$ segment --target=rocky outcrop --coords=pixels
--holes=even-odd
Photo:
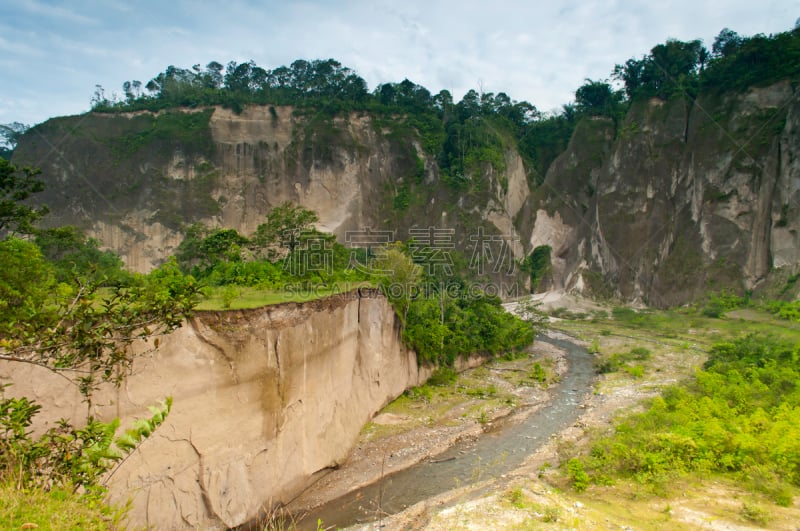
[[[56,118],[35,127],[14,152],[14,163],[40,167],[47,188],[35,198],[51,208],[45,223],[55,226],[77,225],[121,256],[130,269],[148,272],[175,251],[187,226],[194,222],[234,229],[249,237],[271,209],[288,201],[313,210],[319,215],[318,229],[333,233],[346,245],[348,231],[376,230],[393,232],[395,240],[410,240],[409,229],[431,227],[453,232],[453,242],[464,251],[480,226],[488,233],[519,241],[516,218],[530,196],[528,172],[519,154],[513,149],[506,150],[504,172],[494,172],[489,164],[482,171],[480,191],[461,195],[440,181],[435,157],[425,153],[411,129],[393,130],[393,124],[358,113],[333,117],[322,114],[303,114],[290,107],[248,106],[240,114],[221,107],[118,114],[89,113],[83,116]],[[516,242],[511,249],[515,259],[524,258],[524,247]]]
[[[706,95],[693,102],[678,98],[669,101],[653,100],[636,103],[618,125],[607,119],[584,120],[577,128],[568,149],[549,168],[541,200],[535,203],[536,221],[530,236],[530,246],[549,245],[553,248],[554,283],[568,290],[601,293],[659,306],[682,304],[712,291],[757,289],[775,267],[798,268],[800,216],[800,135],[800,105],[795,87],[786,82],[736,95]]]
[[[149,416],[146,407],[172,395],[173,408],[165,423],[125,461],[109,481],[113,501],[133,500],[130,522],[162,529],[225,528],[242,524],[270,505],[289,501],[325,471],[344,462],[363,425],[382,407],[409,387],[427,380],[431,370],[417,365],[415,354],[402,346],[397,318],[389,304],[373,291],[361,291],[304,303],[288,303],[248,311],[198,312],[186,326],[163,338],[156,352],[137,358],[131,374],[119,390],[109,389],[95,396],[95,413],[105,420],[120,415],[123,427],[135,417]],[[27,367],[0,365],[0,376],[14,379],[13,392],[39,400],[52,421],[62,416],[80,417],[85,412],[77,396],[66,393],[62,379]]]
[[[146,272],[176,250],[185,227],[194,220],[251,234],[271,208],[288,200],[318,211],[321,228],[332,232],[346,245],[348,230],[390,230],[397,240],[409,240],[411,229],[441,228],[453,235],[452,243],[474,263],[481,231],[506,246],[517,262],[541,244],[552,247],[552,275],[541,287],[585,292],[663,306],[685,303],[710,291],[757,289],[776,267],[796,271],[800,262],[800,136],[800,106],[796,87],[787,81],[742,93],[702,94],[695,100],[679,97],[635,102],[623,119],[584,117],[578,122],[568,147],[550,166],[542,184],[537,186],[531,169],[509,141],[500,171],[484,162],[466,190],[457,190],[440,180],[436,158],[422,150],[419,136],[399,117],[388,118],[358,114],[330,116],[300,113],[290,107],[250,106],[238,114],[223,108],[115,115],[90,114],[49,120],[24,136],[14,154],[14,162],[41,167],[48,186],[40,199],[51,207],[50,224],[76,224],[122,255],[129,267]]]

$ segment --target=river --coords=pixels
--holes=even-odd
[[[299,524],[299,530],[316,530],[316,522],[320,518],[326,527],[342,528],[378,520],[379,516],[395,514],[419,502],[455,488],[493,477],[498,477],[518,467],[552,436],[573,424],[581,414],[579,406],[585,394],[590,390],[594,375],[591,355],[582,347],[568,340],[540,336],[536,340],[549,343],[565,351],[569,369],[552,389],[551,399],[543,406],[519,422],[501,422],[493,429],[475,440],[460,442],[437,456],[387,476],[377,482],[352,491],[313,510]]]

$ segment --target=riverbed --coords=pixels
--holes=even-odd
[[[459,434],[454,444],[445,427],[417,431],[414,443],[422,452],[416,452],[419,461],[409,466],[387,466],[387,452],[390,460],[403,451],[395,444],[386,448],[379,462],[372,460],[373,474],[377,481],[351,489],[345,494],[313,508],[303,508],[299,529],[315,529],[319,519],[326,527],[341,528],[378,520],[401,511],[412,505],[450,490],[495,477],[499,477],[514,469],[553,436],[573,424],[582,412],[581,405],[591,388],[594,375],[591,354],[564,336],[551,337],[540,336],[537,340],[541,348],[554,347],[561,352],[566,369],[561,371],[559,382],[548,389],[545,400],[520,406],[489,425]],[[348,480],[346,468],[357,463],[347,463],[325,480],[330,484]],[[295,510],[302,507],[303,496],[294,505]]]

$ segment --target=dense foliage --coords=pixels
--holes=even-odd
[[[714,345],[705,365],[688,384],[668,387],[660,396],[652,400],[645,412],[628,416],[616,426],[615,434],[596,441],[589,456],[583,459],[583,465],[595,481],[605,482],[616,476],[633,477],[643,481],[662,481],[677,474],[693,472],[731,474],[772,496],[778,504],[791,504],[791,486],[800,486],[800,358],[800,345],[782,344],[767,337],[751,335],[733,342]]]
[[[800,301],[794,300],[796,301],[771,301],[766,304],[766,308],[769,312],[774,314],[783,319],[798,322],[800,322]]]
[[[27,199],[33,194],[40,192],[44,189],[43,183],[36,178],[40,171],[29,168],[18,168],[5,159],[0,157],[0,237],[12,233],[30,233],[33,229],[33,223],[47,213],[47,209],[43,207],[33,207],[23,203]]]
[[[710,52],[697,40],[686,42],[670,40],[653,48],[649,54],[640,59],[631,59],[624,64],[616,67],[614,77],[623,83],[626,95],[631,100],[653,97],[665,99],[677,95],[693,98],[701,91],[719,92],[733,90],[742,91],[753,86],[764,86],[782,79],[797,79],[800,74],[800,29],[768,36],[761,34],[750,37],[741,36],[726,27],[716,37]]]
[[[533,342],[534,330],[530,324],[503,310],[499,298],[482,294],[471,296],[465,294],[458,297],[444,297],[440,295],[413,298],[410,305],[403,337],[409,347],[416,351],[421,361],[451,366],[459,357],[473,353],[486,354],[492,356],[516,353]]]
[[[529,103],[514,101],[504,93],[481,93],[471,90],[457,103],[446,89],[434,95],[424,87],[406,79],[399,83],[385,83],[368,92],[366,82],[354,72],[333,59],[308,61],[302,60],[270,70],[262,68],[251,61],[246,63],[229,62],[226,66],[214,61],[203,67],[195,65],[190,70],[171,66],[148,82],[130,81],[123,84],[124,98],[107,98],[102,87],[98,87],[92,100],[96,112],[147,110],[153,111],[175,107],[227,106],[239,112],[248,104],[294,106],[297,112],[315,116],[354,112],[368,112],[378,120],[385,118],[392,129],[412,128],[420,137],[423,148],[439,162],[444,181],[459,189],[469,187],[474,174],[488,164],[499,170],[503,170],[505,150],[516,144],[542,175],[555,155],[566,147],[574,117],[557,114],[545,116]]]
[[[479,173],[488,166],[503,171],[505,150],[514,146],[535,171],[540,184],[552,160],[565,149],[577,121],[584,116],[607,116],[618,122],[632,101],[647,98],[696,97],[702,91],[742,90],[782,79],[797,79],[800,71],[800,29],[773,35],[741,36],[726,28],[716,37],[710,52],[699,39],[685,42],[673,39],[652,48],[649,54],[616,66],[610,76],[623,87],[619,90],[607,80],[589,80],[575,91],[575,101],[554,113],[542,113],[530,102],[513,100],[506,94],[469,91],[457,103],[447,89],[435,94],[409,80],[378,85],[370,92],[363,78],[334,59],[318,60],[296,60],[288,66],[266,69],[252,62],[222,64],[215,61],[187,69],[171,66],[146,83],[134,80],[123,83],[123,97],[107,97],[103,88],[98,86],[92,99],[94,111],[108,112],[222,105],[240,112],[247,105],[292,105],[297,113],[315,116],[367,111],[379,123],[397,132],[412,130],[420,137],[422,148],[437,159],[443,181],[456,189],[469,190],[480,186]]]
[[[551,272],[551,258],[552,248],[548,245],[543,245],[535,248],[524,260],[521,266],[524,271],[530,275],[531,291],[535,292],[540,282]]]

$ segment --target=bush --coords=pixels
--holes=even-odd
[[[608,357],[597,362],[597,370],[600,374],[604,374],[623,370],[637,378],[642,376],[644,369],[640,365],[632,366],[628,364],[633,361],[644,361],[649,360],[652,354],[650,350],[644,347],[636,347],[625,353],[615,353]]]
[[[548,376],[547,371],[542,367],[540,363],[536,362],[528,376],[531,379],[539,383],[543,384],[547,382]]]
[[[590,479],[587,473],[586,473],[580,460],[576,458],[568,460],[567,467],[568,476],[571,481],[572,487],[578,492],[583,492],[589,485]]]
[[[445,386],[453,384],[456,380],[458,375],[452,368],[446,367],[440,367],[436,369],[428,380],[427,384],[434,386]]]
[[[739,308],[746,306],[749,302],[746,297],[741,297],[731,293],[723,291],[716,294],[709,294],[708,299],[702,310],[703,315],[713,318],[719,318],[727,312]]]
[[[688,385],[667,387],[642,413],[629,415],[617,424],[614,434],[595,441],[589,456],[581,461],[593,478],[616,475],[654,483],[672,475],[691,472],[732,474],[755,490],[767,493],[777,504],[790,504],[793,488],[800,485],[800,345],[791,346],[760,336],[749,336],[730,343],[717,344],[711,350],[708,361]],[[620,368],[622,360],[645,355],[644,351],[634,350],[625,354],[615,354],[606,361],[606,368]],[[640,368],[624,366],[625,370],[636,376]]]

